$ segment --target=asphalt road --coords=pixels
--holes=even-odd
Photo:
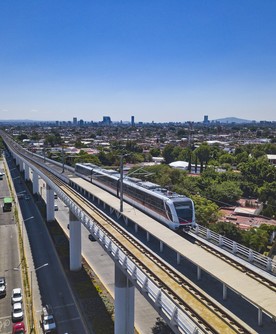
[[[13,212],[3,212],[2,207],[3,202],[2,198],[10,195],[6,176],[4,175],[3,180],[0,180],[0,196],[1,200],[0,219],[0,276],[4,276],[6,278],[7,290],[6,296],[0,299],[0,334],[10,334],[12,330],[11,311],[12,310],[11,303],[11,299],[12,289],[15,288],[21,287],[21,272],[18,270],[14,270],[20,263],[20,259],[18,250],[17,227],[13,218]],[[0,159],[0,170],[3,170],[3,161]]]
[[[37,279],[41,297],[42,305],[47,304],[51,305],[54,311],[55,320],[57,324],[58,334],[69,333],[71,334],[88,333],[65,275],[47,229],[38,209],[33,200],[32,196],[27,200],[25,195],[19,202],[23,218],[25,221],[25,226],[28,236],[34,264],[34,268],[38,269],[33,270],[32,277],[33,280]],[[19,193],[25,192],[28,196],[28,189],[21,180],[19,172],[15,169],[12,161],[10,159],[12,176],[14,179],[16,192]],[[34,309],[35,314],[41,313],[41,309]],[[40,267],[47,263],[47,266],[40,268]]]

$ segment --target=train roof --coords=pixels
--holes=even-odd
[[[132,177],[125,175],[124,178],[124,182],[130,184],[135,184],[135,186],[138,186],[148,191],[153,192],[157,195],[161,197],[164,197],[172,199],[189,199],[185,195],[181,195],[177,193],[168,190],[168,189],[164,188],[157,184],[149,181],[143,181],[140,179]],[[104,169],[98,166],[94,165],[90,163],[80,163],[76,164],[79,165],[93,169],[95,173],[98,168],[98,171],[119,179],[120,178],[120,174],[117,170],[112,170]]]

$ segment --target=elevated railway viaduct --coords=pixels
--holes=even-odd
[[[243,260],[233,257],[232,262],[200,247],[195,243],[191,243],[143,214],[126,205],[122,216],[119,200],[94,186],[79,178],[75,178],[72,169],[68,171],[70,175],[61,172],[61,165],[58,170],[27,152],[2,133],[3,138],[10,152],[23,172],[26,179],[30,179],[30,168],[32,172],[33,192],[38,193],[38,177],[43,178],[47,185],[47,220],[54,220],[54,191],[69,208],[70,212],[70,270],[79,270],[81,266],[81,247],[80,222],[84,225],[103,247],[113,260],[115,267],[115,334],[134,333],[134,287],[138,289],[168,323],[175,333],[266,333],[263,329],[263,314],[271,318],[270,332],[271,328],[276,329],[274,321],[276,314],[275,292],[276,288],[275,276],[273,275],[274,267],[270,267],[268,272],[258,268],[250,272],[250,266],[244,264]],[[197,279],[202,279],[202,272],[206,272],[221,283],[223,300],[227,300],[227,293],[229,289],[256,307],[256,322],[247,323],[216,300],[178,271],[177,267],[183,259],[190,261],[196,269]],[[145,230],[147,242],[152,238],[159,240],[159,255],[154,254],[149,248],[127,232],[120,224],[98,208],[100,204],[118,219],[122,217],[125,224],[131,223],[135,225],[135,230],[141,229]],[[164,247],[171,249],[175,255],[175,267],[167,263],[161,257]]]

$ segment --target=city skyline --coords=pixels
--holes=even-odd
[[[276,25],[274,18],[276,3],[271,1],[246,0],[238,3],[227,1],[141,1],[127,2],[122,0],[86,1],[71,2],[63,0],[56,2],[39,3],[30,0],[19,3],[12,0],[0,3],[0,42],[2,46],[0,56],[0,119],[29,119],[45,121],[66,120],[76,118],[98,122],[105,115],[109,115],[113,121],[129,121],[134,114],[136,122],[168,122],[203,121],[204,115],[209,115],[209,120],[231,117],[260,121],[275,121],[276,98],[275,94],[276,82],[276,46],[274,40]]]

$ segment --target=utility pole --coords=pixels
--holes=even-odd
[[[64,167],[65,163],[64,154],[64,148],[62,145],[62,173],[64,173]]]
[[[123,159],[124,155],[121,155],[120,158],[120,212],[123,212]]]

